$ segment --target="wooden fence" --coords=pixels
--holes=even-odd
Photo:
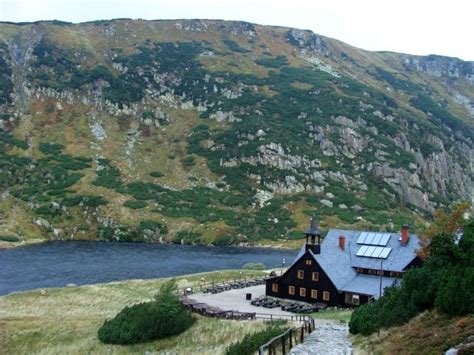
[[[280,354],[284,355],[288,353],[291,348],[303,342],[305,337],[312,332],[315,328],[315,323],[314,318],[307,316],[308,318],[300,327],[296,328],[291,328],[279,335],[273,338],[268,342],[259,347],[259,355],[275,355]]]

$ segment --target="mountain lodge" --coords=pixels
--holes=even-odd
[[[407,226],[402,227],[401,233],[388,233],[330,229],[321,244],[321,232],[317,225],[316,218],[312,217],[309,228],[303,233],[306,237],[306,242],[289,268],[281,276],[277,276],[267,280],[266,285],[266,295],[281,298],[314,303],[324,303],[330,306],[359,306],[383,294],[383,289],[392,285],[408,268],[421,266],[422,260],[415,254],[418,247],[418,238],[415,234],[410,235]]]

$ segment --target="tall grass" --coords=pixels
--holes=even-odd
[[[129,346],[102,344],[97,338],[97,331],[106,319],[112,319],[124,306],[152,300],[164,279],[156,280],[137,280],[70,288],[36,290],[8,295],[0,298],[0,353],[11,354],[94,354],[112,353],[122,354],[164,351],[174,354],[222,354],[230,344],[239,340],[249,333],[263,329],[265,325],[259,322],[243,321],[229,321],[198,317],[197,323],[181,335],[167,339]],[[191,275],[177,278],[180,287],[195,286],[199,283],[220,282],[238,277],[241,271],[245,277],[263,276],[262,272],[257,271],[238,270],[234,271],[215,272]]]

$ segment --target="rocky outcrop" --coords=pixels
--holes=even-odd
[[[418,175],[415,173],[410,173],[404,170],[391,168],[387,166],[383,166],[377,163],[369,165],[368,170],[373,172],[375,176],[379,177],[393,188],[398,194],[401,200],[413,205],[424,210],[432,210],[433,206],[429,199],[428,194],[422,190],[422,187]]]
[[[412,56],[406,55],[402,57],[404,65],[409,69],[425,73],[437,77],[447,77],[455,79],[464,78],[473,84],[474,84],[474,62],[466,62],[456,58],[447,57],[435,55],[421,56]]]
[[[292,29],[287,32],[287,40],[292,44],[300,48],[303,55],[306,55],[311,52],[325,55],[329,55],[329,50],[326,44],[324,39],[320,36],[311,31],[295,29]]]

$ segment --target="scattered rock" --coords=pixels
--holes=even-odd
[[[321,199],[320,202],[322,204],[327,207],[332,208],[333,206],[333,202],[330,201],[325,199]]]

